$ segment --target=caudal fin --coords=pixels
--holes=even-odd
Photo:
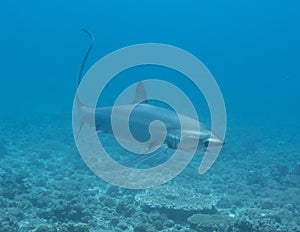
[[[83,72],[86,64],[87,58],[88,58],[93,46],[94,46],[94,37],[90,32],[85,29],[82,29],[82,31],[86,33],[89,37],[91,42],[84,55],[81,62],[77,73],[76,86],[76,91],[83,77]],[[81,109],[84,105],[84,104],[81,100],[77,91],[76,96],[76,102],[78,107],[79,113],[80,114]],[[76,138],[77,139],[82,128],[84,122],[80,121],[80,125]]]
[[[90,40],[90,44],[83,57],[81,62],[77,73],[77,78],[76,87],[77,89],[83,76],[83,72],[86,64],[87,58],[88,58],[93,46],[94,46],[94,41],[95,41],[94,37],[90,32],[85,29],[82,29],[82,31],[86,33],[89,36]]]

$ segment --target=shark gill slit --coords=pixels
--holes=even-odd
[[[177,136],[172,134],[168,134],[166,137],[166,144],[167,144],[169,148],[176,149],[177,149],[180,142],[180,137]]]

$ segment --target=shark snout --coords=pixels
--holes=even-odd
[[[210,143],[210,146],[215,147],[222,146],[226,143],[224,141],[215,135],[212,135],[210,138],[206,139],[204,143],[207,148]]]

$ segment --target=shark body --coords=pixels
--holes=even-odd
[[[162,151],[165,149],[179,149],[183,152],[187,152],[194,151],[199,152],[205,150],[210,143],[210,147],[223,145],[224,141],[219,138],[202,123],[194,119],[184,115],[179,114],[169,109],[147,103],[147,96],[145,88],[142,82],[139,82],[136,88],[136,95],[132,104],[124,105],[109,107],[97,107],[96,109],[85,106],[77,95],[76,99],[79,112],[80,127],[78,133],[79,136],[82,125],[87,124],[94,127],[97,132],[112,134],[114,135],[112,125],[112,119],[111,115],[113,110],[117,111],[115,120],[118,121],[119,125],[129,124],[130,130],[134,138],[140,142],[146,142],[145,144],[148,150],[155,150],[162,146],[165,148],[158,151]],[[161,122],[165,125],[165,130],[160,131],[161,127],[154,128],[157,138],[165,137],[163,142],[150,139],[149,126],[152,122],[157,120]],[[85,64],[94,42],[94,38],[88,31],[84,30],[91,37],[91,43],[81,63],[78,73],[77,82],[77,86],[79,86]],[[129,118],[129,122],[126,116],[129,110],[133,109],[132,105],[134,103],[134,108]],[[126,140],[128,135],[120,133],[119,135],[120,139]],[[180,122],[184,122],[184,129],[182,129]]]
[[[129,123],[130,130],[133,135],[138,141],[143,142],[149,140],[150,136],[149,131],[148,132],[150,123],[156,120],[160,121],[165,125],[167,132],[163,143],[167,148],[174,149],[178,149],[180,142],[184,138],[186,145],[179,148],[187,152],[194,148],[188,146],[190,140],[194,145],[196,140],[197,147],[197,152],[201,151],[207,147],[209,142],[216,146],[220,146],[224,144],[224,142],[211,132],[203,123],[183,115],[178,114],[174,111],[164,108],[149,104],[143,103],[141,104],[137,104],[134,108],[128,122],[126,117],[123,116],[122,112],[127,112],[130,108],[126,105],[118,106],[114,106],[114,110],[118,111],[116,120],[121,124]],[[96,131],[103,133],[114,134],[111,122],[112,107],[100,107],[95,109],[95,111],[86,107],[80,107],[81,123],[90,124],[92,117],[95,117],[95,123]],[[149,150],[158,144],[160,141],[149,141],[148,148]],[[178,115],[185,123],[185,129],[182,131]],[[122,139],[126,140],[126,136],[121,135]],[[194,129],[200,127],[200,131]],[[157,131],[155,132],[159,133],[161,132]]]

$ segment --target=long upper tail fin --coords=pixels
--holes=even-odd
[[[77,78],[76,87],[78,88],[79,85],[82,78],[84,69],[86,64],[86,61],[89,55],[94,44],[95,39],[94,38],[94,37],[90,32],[85,29],[82,29],[82,31],[86,33],[90,38],[91,41],[89,46],[85,53],[85,55],[83,57],[78,70],[77,74]]]
[[[84,55],[80,64],[77,74],[76,85],[76,89],[77,89],[81,81],[83,76],[83,72],[86,64],[87,58],[88,58],[92,48],[94,44],[94,38],[92,34],[88,31],[86,29],[82,29],[82,31],[86,33],[90,38],[91,41],[89,46]],[[79,112],[80,115],[81,106],[82,108],[84,105],[77,93],[76,92],[76,100]],[[77,139],[82,128],[84,122],[80,121],[80,126],[76,136],[76,140]]]

